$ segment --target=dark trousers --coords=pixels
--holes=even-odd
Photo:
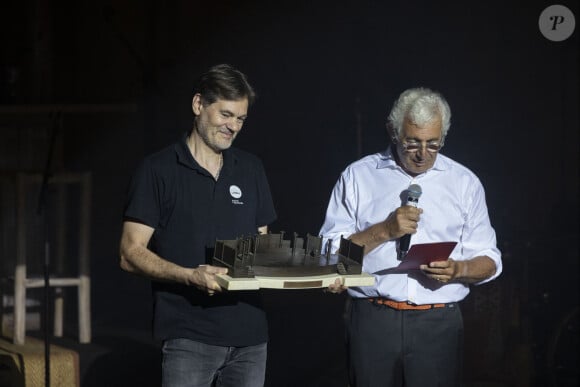
[[[365,299],[353,299],[347,304],[350,311],[346,313],[346,337],[349,365],[349,377],[350,387],[452,387],[461,385],[461,375],[463,351],[463,319],[457,303],[448,304],[444,307],[425,310],[396,310],[387,306],[374,304]]]

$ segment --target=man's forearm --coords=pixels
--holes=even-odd
[[[364,247],[364,254],[367,254],[382,244],[391,239],[389,231],[386,226],[384,222],[380,222],[360,232],[351,235],[348,239],[357,244]]]
[[[185,284],[187,283],[187,277],[184,272],[184,268],[160,257],[145,247],[141,246],[132,246],[131,248],[121,248],[121,268],[131,273],[147,277],[156,281],[169,282],[175,282]]]
[[[484,280],[494,275],[496,271],[496,266],[494,261],[490,258],[486,256],[480,256],[464,261],[455,261],[458,267],[454,279],[458,280],[465,283],[476,283]]]

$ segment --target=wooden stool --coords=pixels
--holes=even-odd
[[[26,345],[16,345],[0,338],[0,386],[22,387],[29,386],[44,386],[45,376],[44,342],[40,340],[32,338],[28,338]],[[79,356],[78,352],[55,345],[50,345],[50,385],[61,387],[76,387],[80,386]]]

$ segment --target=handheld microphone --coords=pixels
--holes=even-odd
[[[412,206],[414,207],[418,207],[418,200],[422,193],[422,190],[420,186],[416,184],[411,184],[407,190],[407,198],[406,205]],[[411,234],[406,234],[400,238],[399,245],[399,258],[402,259],[406,256],[409,249]]]

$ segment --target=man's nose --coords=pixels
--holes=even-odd
[[[241,128],[242,126],[242,122],[239,122],[241,121],[234,117],[229,121],[228,120],[227,127],[228,129],[234,132],[238,132]]]
[[[427,144],[425,143],[421,143],[419,149],[418,147],[417,154],[421,159],[425,158],[427,151],[428,153]]]

